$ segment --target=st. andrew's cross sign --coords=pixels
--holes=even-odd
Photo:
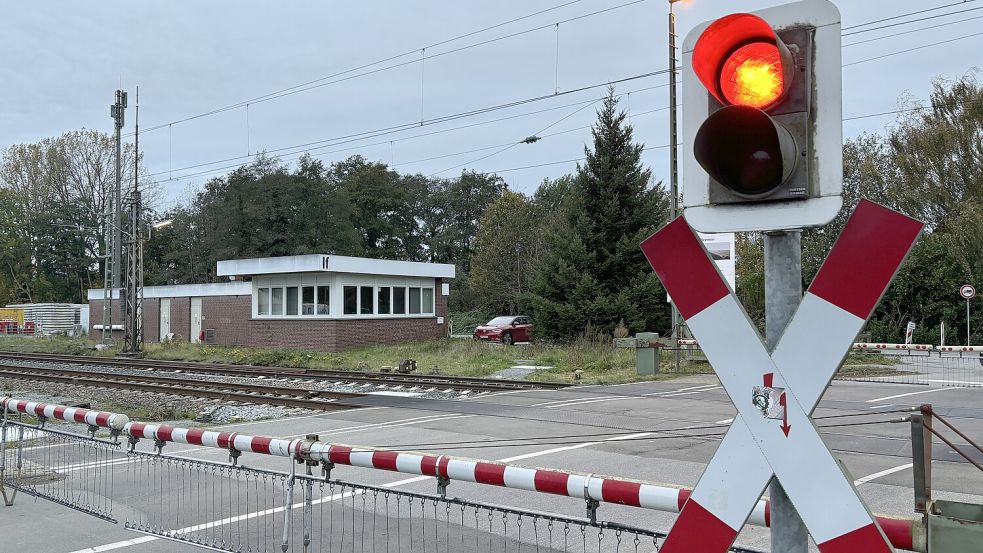
[[[920,222],[864,199],[857,207],[802,300],[773,352],[769,353],[755,327],[686,221],[680,216],[642,243],[641,248],[685,319],[739,412],[680,514],[660,553],[724,553],[731,545],[773,476],[779,479],[822,553],[894,551],[845,473],[822,440],[810,416],[852,344],[916,240],[923,226]]]

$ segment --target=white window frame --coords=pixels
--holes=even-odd
[[[304,320],[309,319],[390,319],[413,318],[436,318],[437,288],[435,280],[427,277],[411,277],[342,273],[300,273],[294,274],[261,275],[253,278],[252,302],[252,319]],[[344,314],[344,289],[351,286],[355,287],[356,299],[356,313]],[[296,287],[298,291],[297,315],[287,315],[287,288]],[[304,292],[305,288],[314,288],[314,314],[304,314]],[[420,313],[410,313],[410,288],[420,289]],[[371,313],[361,313],[364,288],[370,288],[372,301]],[[327,288],[328,313],[324,314],[317,313],[322,288]],[[389,289],[388,313],[380,313],[380,293],[381,289]],[[266,290],[269,313],[260,315],[259,308],[261,290]],[[274,289],[278,289],[282,299],[281,309],[277,314],[272,311]],[[399,307],[396,296],[399,289],[403,290],[403,305]],[[433,300],[423,306],[424,295]],[[395,313],[401,308],[404,313]]]

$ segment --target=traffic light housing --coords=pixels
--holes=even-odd
[[[684,212],[691,225],[704,232],[787,229],[821,225],[832,219],[841,206],[842,150],[839,11],[827,0],[806,0],[752,13],[735,13],[698,26],[685,39],[683,65],[684,174],[683,197]]]

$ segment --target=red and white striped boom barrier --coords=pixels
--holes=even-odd
[[[584,499],[590,504],[610,503],[679,514],[690,495],[691,488],[570,471],[538,468],[445,455],[390,450],[301,439],[288,439],[131,421],[124,415],[2,397],[0,401],[0,412],[19,413],[110,429],[129,437],[132,446],[140,439],[152,439],[160,447],[169,442],[228,450],[236,458],[240,452],[262,454],[320,463],[330,469],[334,464],[435,477],[442,487],[453,480]],[[925,551],[923,530],[920,522],[910,519],[878,515],[878,523],[896,547],[916,551]],[[770,525],[770,508],[768,500],[759,500],[747,522],[761,527]]]
[[[874,350],[902,350],[917,351],[931,351],[936,348],[930,344],[912,344],[873,342],[858,342],[853,344],[853,349]]]

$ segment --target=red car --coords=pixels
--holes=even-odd
[[[493,319],[487,323],[476,328],[473,334],[475,340],[500,342],[506,345],[511,345],[517,342],[531,342],[533,333],[533,326],[530,318],[525,316],[501,316]]]

